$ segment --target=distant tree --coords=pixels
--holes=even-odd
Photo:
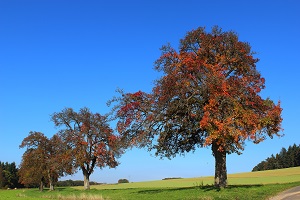
[[[41,192],[42,191],[43,191],[45,183],[45,179],[44,175],[41,171],[41,167],[38,167],[40,164],[35,165],[37,159],[39,159],[39,157],[37,155],[36,151],[32,150],[30,151],[28,151],[23,154],[22,159],[20,166],[19,174],[20,180],[19,178],[20,183],[24,184],[27,187],[34,187],[38,186]]]
[[[282,166],[282,162],[280,157],[279,154],[276,154],[275,159],[276,163],[275,164],[275,169],[279,169],[284,168]]]
[[[120,179],[119,178],[118,183],[128,183],[130,182],[126,179]]]
[[[48,139],[43,133],[39,132],[30,132],[28,136],[24,138],[20,146],[20,148],[24,148],[25,147],[27,148],[25,152],[22,157],[22,161],[21,161],[19,174],[20,176],[20,182],[25,185],[27,186],[39,184],[39,187],[40,191],[43,191],[45,183],[47,176],[47,155]]]
[[[300,144],[297,148],[297,150],[295,158],[296,162],[295,160],[296,163],[296,166],[300,166]]]
[[[20,187],[22,186],[18,183],[18,169],[15,162],[13,162],[9,164],[8,167],[7,171],[10,173],[10,183],[9,183],[11,188],[15,188]]]
[[[287,168],[289,166],[288,161],[287,154],[287,150],[283,147],[280,152],[279,155],[279,157],[278,158],[281,164],[282,168]]]
[[[199,147],[210,146],[215,160],[215,186],[219,188],[226,187],[227,183],[226,154],[239,153],[244,149],[245,139],[258,143],[265,140],[267,136],[272,137],[281,130],[281,109],[280,104],[275,104],[269,98],[263,99],[259,94],[261,90],[265,88],[265,80],[256,69],[257,59],[253,57],[251,47],[248,43],[239,41],[237,34],[233,32],[223,32],[219,27],[214,27],[210,33],[201,27],[188,33],[180,42],[179,51],[169,46],[162,47],[162,54],[155,64],[155,69],[163,74],[161,78],[156,81],[151,93],[139,91],[135,93],[122,93],[122,97],[113,99],[111,103],[118,102],[114,108],[118,121],[117,126],[119,133],[131,143],[135,143],[141,146],[149,145],[150,149],[157,149],[156,155],[169,158],[192,151]],[[157,139],[156,143],[151,142]]]
[[[270,169],[276,169],[276,160],[273,154],[272,153],[271,158],[270,156],[267,160],[267,166],[268,164],[267,168]]]
[[[50,190],[54,190],[54,183],[57,182],[58,178],[66,174],[72,174],[72,167],[70,159],[65,155],[66,147],[61,140],[58,135],[54,135],[51,139],[48,139],[43,133],[39,132],[30,132],[28,137],[24,138],[19,148],[27,148],[23,155],[20,169],[19,173],[20,177],[20,182],[28,186],[33,186],[38,184],[41,191],[43,190],[45,184],[48,183]]]
[[[107,117],[99,114],[98,113],[94,114],[87,108],[82,108],[79,112],[75,112],[72,108],[66,108],[60,112],[52,114],[52,119],[56,126],[63,127],[59,133],[62,139],[68,146],[69,150],[67,155],[72,158],[73,168],[79,168],[82,170],[84,178],[84,185],[85,189],[90,189],[89,178],[93,172],[95,167],[97,166],[101,169],[107,166],[113,168],[118,165],[117,158],[121,155],[122,151],[121,147],[119,145],[119,137],[114,134],[108,123]]]
[[[0,167],[0,188],[3,188],[4,186],[4,182],[5,182],[3,174],[3,170],[1,166]]]
[[[295,166],[293,167],[300,166],[300,162],[299,164],[298,159],[300,152],[300,146],[297,146],[295,143],[292,147],[292,152],[293,166]]]

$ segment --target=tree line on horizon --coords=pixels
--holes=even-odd
[[[69,179],[67,180],[62,180],[58,181],[55,185],[58,187],[62,187],[77,186],[84,186],[84,181],[82,180],[73,180]],[[100,185],[104,183],[99,183],[94,181],[90,181],[90,185]]]
[[[300,145],[292,144],[294,145],[290,145],[287,149],[283,147],[280,152],[274,155],[273,154],[269,157],[262,161],[254,167],[252,171],[260,171],[277,169],[288,168],[292,167],[296,167],[300,166]]]
[[[16,165],[15,162],[10,163],[6,162],[1,162],[0,160],[0,189],[3,188],[20,188],[25,187],[19,181],[19,176],[18,172],[19,170]]]
[[[256,63],[260,60],[255,57],[249,43],[240,41],[238,35],[232,31],[224,31],[216,25],[208,33],[203,26],[189,32],[180,41],[178,50],[167,44],[161,48],[162,53],[155,63],[154,69],[162,74],[161,78],[155,81],[152,91],[148,93],[141,91],[128,94],[119,89],[119,96],[112,98],[107,104],[112,107],[111,113],[104,115],[93,113],[87,108],[82,108],[77,112],[70,108],[66,108],[59,112],[52,114],[51,119],[60,130],[49,139],[43,133],[31,131],[19,147],[27,149],[23,155],[20,170],[21,184],[40,183],[41,191],[45,182],[49,183],[51,191],[59,177],[77,172],[80,168],[84,177],[84,188],[89,189],[89,178],[97,166],[98,168],[109,167],[113,168],[119,165],[118,158],[124,153],[126,149],[134,146],[151,150],[156,150],[155,156],[165,157],[170,159],[178,155],[184,155],[202,147],[211,147],[212,153],[215,159],[215,173],[214,184],[216,188],[227,188],[227,178],[226,155],[233,153],[241,154],[245,146],[245,141],[251,141],[257,144],[263,141],[268,137],[280,136],[282,118],[280,102],[276,104],[269,98],[264,99],[259,94],[265,87],[265,80],[256,68]],[[112,121],[116,122],[116,128],[112,129],[108,123]]]
[[[1,162],[0,160],[0,189],[6,189],[23,188],[27,187],[28,188],[39,187],[39,183],[30,182],[32,183],[27,185],[21,184],[20,174],[19,171],[20,171],[15,162],[10,163],[6,162]],[[54,183],[56,187],[75,186],[84,186],[84,182],[81,180],[61,180]],[[104,183],[99,183],[92,181],[91,180],[90,185],[97,185],[102,184]],[[44,183],[48,185],[50,184],[48,183]]]

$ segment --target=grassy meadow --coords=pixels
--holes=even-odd
[[[232,174],[228,176],[229,187],[222,190],[217,190],[212,186],[213,182],[213,176],[205,177],[178,179],[165,180],[142,182],[116,184],[112,184],[92,186],[90,191],[82,191],[83,187],[59,188],[52,192],[46,191],[40,192],[36,189],[1,190],[0,191],[0,200],[11,200],[15,199],[26,200],[42,200],[46,199],[79,200],[132,200],[136,199],[140,200],[147,199],[196,199],[200,200],[225,199],[266,199],[289,188],[300,185],[300,167],[293,168],[256,172]]]

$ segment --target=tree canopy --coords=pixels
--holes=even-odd
[[[215,169],[215,187],[227,187],[226,154],[243,152],[245,140],[249,140],[258,143],[264,140],[268,137],[279,136],[282,120],[280,102],[276,104],[269,98],[264,99],[260,95],[261,90],[265,88],[265,80],[256,68],[257,59],[251,49],[250,44],[240,41],[237,34],[231,31],[225,32],[219,27],[213,27],[211,32],[206,32],[205,28],[200,27],[195,30],[189,31],[181,41],[178,50],[168,45],[162,47],[162,55],[155,63],[155,70],[163,73],[162,77],[155,82],[152,92],[148,93],[141,91],[133,93],[122,93],[121,97],[112,99],[111,103],[116,103],[114,108],[118,131],[128,144],[143,146],[147,146],[151,149],[156,149],[156,155],[169,158],[192,151],[199,147],[210,146],[216,162]]]

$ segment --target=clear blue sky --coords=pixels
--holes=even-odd
[[[209,29],[216,24],[226,30],[235,30],[239,35],[241,40],[249,42],[260,61],[256,66],[266,80],[266,88],[261,95],[276,101],[281,100],[283,109],[283,125],[285,136],[281,138],[268,139],[257,146],[247,141],[243,155],[229,155],[227,165],[229,173],[246,172],[251,171],[254,166],[272,154],[278,153],[282,147],[287,147],[293,143],[300,144],[299,117],[300,68],[299,64],[300,54],[300,11],[300,3],[296,0],[263,0],[246,1],[218,0],[214,1],[184,0],[150,1],[130,0],[126,1],[40,0],[0,0],[0,161],[20,163],[24,150],[17,147],[30,131],[39,131],[50,137],[58,131],[50,120],[50,114],[60,111],[67,106],[76,110],[85,106],[96,112],[103,114],[108,112],[106,102],[114,96],[117,88],[123,88],[127,93],[139,90],[150,91],[159,74],[153,70],[153,63],[160,55],[159,48],[168,42],[175,47],[186,32],[203,25]],[[210,150],[204,148],[188,154],[184,157],[177,157],[171,160],[156,158],[144,149],[129,150],[120,160],[121,164],[115,169],[96,170],[90,180],[101,182],[115,182],[122,177],[132,181],[155,180],[167,177],[196,177],[214,174],[214,160]],[[82,179],[81,171],[79,174],[65,178]]]

